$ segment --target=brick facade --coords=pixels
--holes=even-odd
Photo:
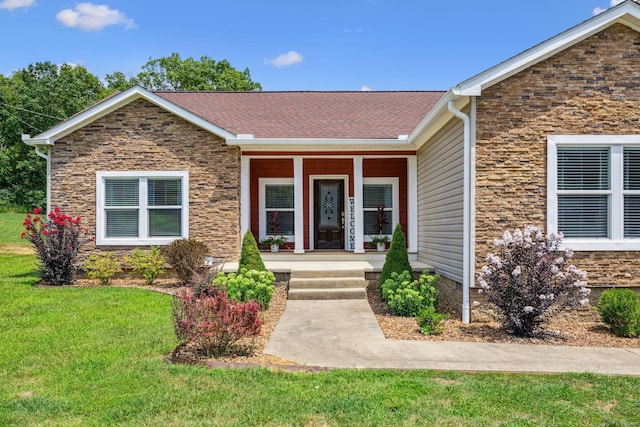
[[[483,265],[486,254],[491,250],[493,240],[505,230],[532,224],[546,228],[547,136],[553,134],[638,134],[640,130],[640,33],[620,24],[617,24],[485,90],[477,100],[476,193],[476,267]],[[588,281],[590,286],[640,286],[640,252],[577,252],[574,258],[575,264],[588,272]]]
[[[239,149],[227,146],[222,139],[144,100],[137,100],[58,140],[52,150],[52,174],[51,197],[53,206],[58,206],[66,213],[83,216],[91,231],[95,233],[96,203],[96,171],[189,171],[189,235],[208,244],[214,257],[227,260],[238,259],[240,251],[240,156]],[[131,248],[103,247],[98,249],[114,250],[121,253]]]

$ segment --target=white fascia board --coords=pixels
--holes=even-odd
[[[141,98],[146,100],[176,115],[193,124],[225,139],[235,137],[235,135],[209,122],[181,107],[139,86],[135,86],[110,98],[78,114],[29,140],[25,140],[24,136],[22,140],[35,146],[36,141],[48,141],[47,145],[53,145],[55,141],[81,128],[106,115],[121,108],[134,101]]]
[[[517,55],[462,82],[452,90],[456,95],[479,96],[482,90],[487,88],[531,66],[552,56],[616,23],[621,23],[636,30],[640,30],[640,5],[632,1],[627,1],[587,20]]]
[[[228,138],[226,141],[227,145],[240,147],[244,150],[253,150],[260,151],[267,150],[271,151],[276,150],[292,150],[296,151],[321,150],[325,150],[330,146],[332,151],[339,149],[346,150],[361,149],[380,150],[407,149],[409,145],[407,139],[334,139],[312,138]]]

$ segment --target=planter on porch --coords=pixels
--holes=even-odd
[[[271,252],[275,253],[280,251],[279,250],[280,245],[284,244],[288,241],[286,237],[282,236],[270,236],[265,239],[261,241],[263,248],[265,248],[269,247]]]

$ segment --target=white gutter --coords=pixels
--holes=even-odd
[[[471,134],[470,117],[466,114],[456,109],[454,101],[448,101],[448,110],[454,115],[463,121],[464,125],[464,168],[463,177],[464,181],[463,190],[463,288],[462,319],[463,323],[470,323],[470,300],[471,246],[471,237],[470,233],[471,227],[470,221],[471,215],[470,179],[471,173]]]

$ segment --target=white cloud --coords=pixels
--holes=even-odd
[[[279,55],[275,58],[271,59],[265,59],[265,64],[271,65],[279,68],[284,67],[291,66],[302,62],[304,58],[301,54],[295,51],[291,51]]]
[[[0,9],[6,9],[12,11],[19,8],[28,8],[35,4],[35,0],[3,0],[0,4]]]
[[[607,9],[599,7],[595,7],[593,11],[593,15],[597,15],[607,10]],[[613,7],[621,3],[626,0],[611,0],[610,3],[610,7]]]
[[[110,9],[107,5],[98,5],[90,3],[78,3],[74,10],[70,9],[61,10],[56,16],[59,22],[68,27],[76,27],[86,31],[101,31],[105,26],[118,25],[122,25],[129,29],[136,27],[134,21],[118,10],[114,9]]]
[[[349,29],[345,29],[344,32],[347,33],[358,33],[363,31],[363,29],[361,28],[351,28]]]
[[[363,85],[360,90],[361,91],[371,91],[373,90],[369,87],[365,85]]]

